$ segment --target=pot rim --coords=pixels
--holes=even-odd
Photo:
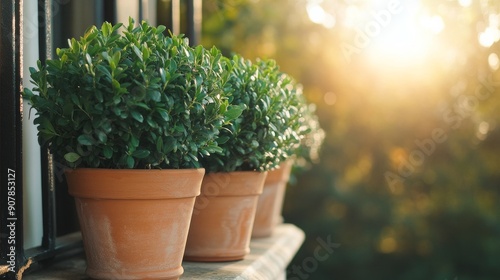
[[[200,194],[201,182],[205,173],[204,168],[192,169],[165,169],[161,170],[153,169],[149,170],[145,169],[116,169],[94,168],[77,168],[64,170],[68,183],[68,191],[73,197],[103,199],[158,199],[181,198],[193,197]]]

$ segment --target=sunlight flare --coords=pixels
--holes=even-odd
[[[390,22],[381,30],[379,35],[373,38],[373,43],[369,49],[369,55],[376,60],[382,59],[387,63],[408,63],[421,61],[427,57],[435,44],[433,36],[441,32],[445,27],[444,23],[441,17],[434,15],[427,15],[423,13],[420,1],[416,0],[406,1],[401,4],[401,12],[393,15]]]
[[[314,1],[309,1],[306,6],[306,10],[309,18],[313,23],[320,24],[327,28],[333,28],[335,25],[336,21],[334,16],[326,11],[325,10],[320,4],[324,1],[320,0],[312,0]]]

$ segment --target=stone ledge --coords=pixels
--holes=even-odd
[[[231,262],[206,263],[198,262],[183,262],[184,273],[180,279],[189,280],[195,280],[228,279],[243,280],[249,279],[256,280],[265,280],[286,279],[286,268],[300,247],[305,237],[303,231],[291,224],[280,224],[271,237],[252,239],[250,247],[251,252],[244,260]],[[79,254],[75,256],[53,264],[41,270],[24,275],[23,280],[57,280],[76,279],[83,280],[90,279],[85,274],[85,269],[86,265],[84,255]]]

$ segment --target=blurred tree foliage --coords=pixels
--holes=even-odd
[[[415,42],[427,40],[430,47],[425,54],[412,52],[408,44],[391,54],[373,51],[377,41],[392,30],[400,42],[417,35],[404,24],[398,25],[414,7],[406,4],[420,1],[392,1],[404,11],[390,14],[386,22],[379,18],[380,30],[372,29],[370,37],[366,35],[366,28],[391,1],[223,0],[205,0],[204,4],[203,45],[216,45],[227,54],[235,52],[251,59],[259,57],[276,59],[281,68],[303,84],[308,100],[317,104],[320,123],[327,133],[319,164],[299,176],[296,184],[288,187],[284,210],[285,220],[301,227],[308,237],[289,268],[289,279],[475,279],[500,279],[500,81],[498,56],[500,52],[500,5],[495,1],[422,0],[417,16],[430,18],[441,31],[437,33],[427,32]],[[318,5],[335,19],[329,25],[314,23],[308,14]],[[321,245],[318,238],[341,244],[326,259],[316,257],[315,252]],[[355,11],[364,11],[365,17],[353,24],[352,18]],[[364,45],[360,34],[364,29],[366,41]],[[383,3],[378,6],[370,2]]]

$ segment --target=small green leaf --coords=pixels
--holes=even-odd
[[[91,65],[92,65],[92,60],[91,56],[87,53],[86,54],[86,59],[88,64]]]
[[[134,105],[138,105],[136,106],[140,107],[147,110],[151,110],[150,107],[149,107],[144,103],[138,103]]]
[[[177,64],[174,60],[170,60],[170,63],[169,72],[176,72],[177,68]]]
[[[138,47],[134,45],[133,48],[132,46],[134,52],[141,62],[143,61],[143,55],[139,48]]]
[[[166,83],[166,74],[164,69],[162,68],[160,68],[159,71],[161,79],[162,82],[165,83]]]
[[[252,149],[253,147],[254,149],[259,147],[259,143],[255,140],[252,140],[251,145]]]
[[[170,119],[169,114],[167,113],[168,112],[162,109],[159,109],[158,112],[163,119],[164,120],[168,122]]]
[[[231,105],[228,109],[224,114],[226,121],[230,121],[235,119],[239,117],[242,113],[244,109],[244,108],[239,106]]]
[[[106,143],[107,141],[107,137],[106,133],[105,133],[102,131],[97,131],[96,133],[98,138],[101,143]]]
[[[71,97],[71,100],[75,105],[80,106],[81,106],[79,98],[75,94],[71,94],[70,99]]]
[[[140,158],[140,159],[145,158],[150,155],[150,151],[146,150],[137,150],[132,153],[132,155],[133,157]]]
[[[139,146],[139,140],[136,136],[132,135],[131,134],[130,141],[130,142],[132,146],[133,147],[135,148]]]
[[[25,88],[23,92],[23,97],[26,98],[30,99],[34,94],[33,93],[29,88]],[[33,69],[35,68],[31,67],[30,67],[30,72],[32,68]]]
[[[146,120],[148,124],[151,128],[157,128],[158,126],[158,124],[152,119],[151,118],[149,115],[146,119]]]
[[[101,56],[107,61],[109,62],[111,59],[107,51],[103,51],[105,52],[101,52]]]
[[[112,79],[112,76],[108,69],[102,65],[97,65],[96,67],[98,71],[103,73],[104,75],[110,79]]]
[[[116,51],[113,55],[113,61],[116,66],[118,66],[121,58],[121,53],[120,51]]]
[[[133,168],[135,164],[135,161],[133,157],[131,156],[127,156],[126,163],[127,163],[127,167],[129,168]]]
[[[73,163],[80,159],[80,155],[76,154],[78,153],[71,152],[70,153],[66,153],[64,156],[65,160],[69,162],[69,163]]]
[[[164,153],[165,152],[168,153],[172,151],[172,150],[176,151],[177,149],[177,142],[175,138],[171,136],[167,136],[165,140],[166,140],[163,146],[165,149]]]
[[[105,158],[110,159],[112,157],[113,153],[113,151],[111,147],[107,146],[106,145],[103,149],[103,154]]]
[[[110,32],[110,30],[111,24],[107,22],[104,22],[101,27],[102,32],[105,37],[109,36]]]
[[[144,119],[143,116],[143,115],[136,111],[131,111],[131,114],[134,119],[141,123],[142,123]]]
[[[113,79],[112,82],[113,88],[116,89],[120,89],[120,83],[115,79]]]
[[[93,138],[89,135],[85,134],[81,134],[77,139],[78,143],[82,144],[80,145],[91,146],[95,142]]]
[[[163,33],[166,29],[166,27],[162,25],[160,25],[157,27],[156,34],[158,34]]]
[[[45,118],[43,118],[42,120],[41,118],[40,129],[42,129],[50,134],[56,134],[55,130],[53,126],[49,120]]]
[[[157,141],[156,142],[156,147],[158,152],[162,152],[163,148],[163,139],[162,137],[158,137]]]
[[[143,59],[147,61],[149,59],[150,55],[151,54],[149,49],[147,47],[143,47],[142,50],[143,55]]]
[[[161,99],[161,93],[159,91],[155,90],[149,90],[147,93],[149,98],[154,101],[157,102],[159,102]]]
[[[230,138],[226,136],[222,136],[222,137],[217,138],[217,143],[220,145],[226,143]]]

